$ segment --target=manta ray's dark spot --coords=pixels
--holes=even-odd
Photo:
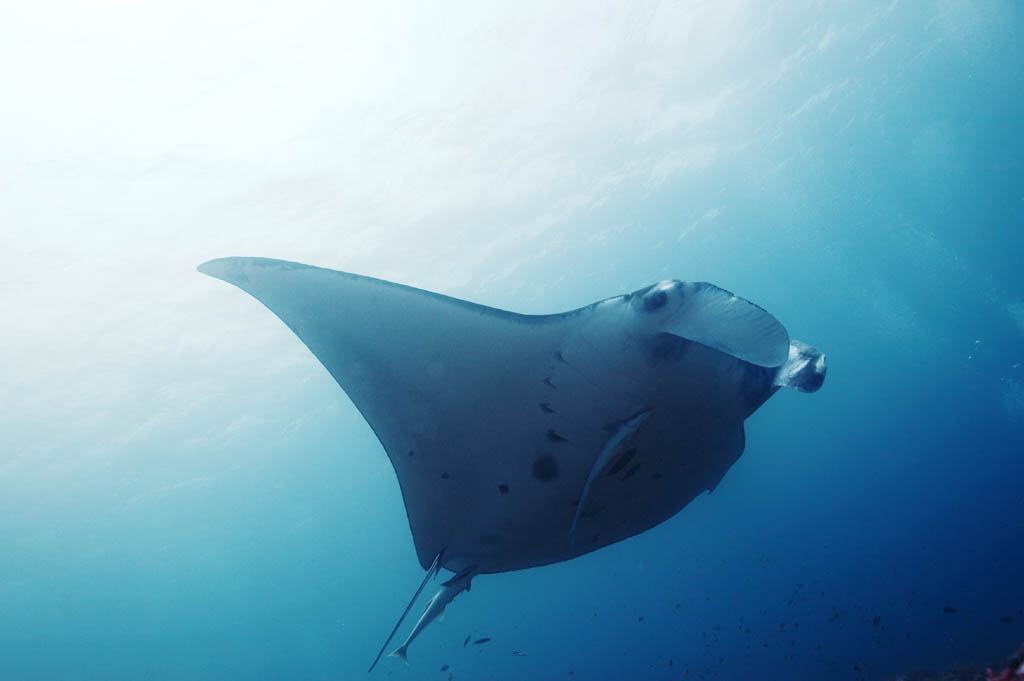
[[[411,449],[408,453],[408,457],[409,455],[410,457],[414,455],[414,451],[412,450]]]
[[[445,472],[444,471],[441,475],[441,478],[444,479],[449,479],[450,477],[449,473]]]
[[[660,473],[654,473],[652,476],[653,479],[660,479],[662,478],[662,474]]]
[[[550,454],[542,454],[532,463],[532,474],[535,479],[546,482],[553,480],[559,476],[559,467],[554,457]]]
[[[509,492],[509,488],[508,484],[504,483],[502,483],[498,485],[498,487],[499,492],[503,495],[507,495]]]
[[[678,361],[683,357],[690,345],[690,341],[675,335],[668,333],[659,333],[650,344],[649,351],[651,359],[658,361]]]
[[[548,414],[552,414],[556,413],[554,409],[552,409],[549,403],[543,402],[544,403],[539,403],[539,407],[541,411]]]
[[[610,477],[619,473],[632,459],[636,453],[636,448],[631,448],[624,452],[608,471],[606,475]]]
[[[580,513],[580,518],[590,518],[595,516],[599,513],[606,507],[601,506],[589,511],[584,511]]]
[[[601,537],[601,533],[596,533],[591,536],[590,541],[592,543],[597,543]]]
[[[547,436],[548,440],[558,443],[563,443],[567,441],[567,438],[559,434],[553,430],[547,430]]]
[[[645,296],[643,300],[643,304],[645,311],[653,311],[659,309],[665,305],[667,301],[667,295],[665,291],[659,290]]]
[[[627,470],[627,471],[620,479],[621,481],[625,481],[632,477],[637,471],[640,465],[641,464],[637,463]]]
[[[483,533],[476,538],[476,543],[481,545],[492,546],[499,544],[502,538],[498,535],[493,533]]]

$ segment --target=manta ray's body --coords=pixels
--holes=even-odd
[[[445,567],[467,581],[473,574],[503,572],[566,560],[644,531],[674,515],[700,493],[714,488],[744,449],[743,423],[780,385],[810,392],[821,386],[825,371],[823,354],[790,338],[782,325],[760,307],[709,284],[668,281],[566,313],[536,316],[516,314],[380,280],[290,262],[259,258],[225,258],[201,264],[200,271],[234,284],[260,300],[295,332],[348,394],[381,441],[396,471],[421,566]]]

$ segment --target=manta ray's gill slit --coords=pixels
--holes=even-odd
[[[552,442],[559,443],[564,443],[569,440],[552,429],[549,429],[546,434],[547,439]]]
[[[553,354],[553,357],[562,363],[568,363],[560,350],[556,350]]]
[[[498,485],[498,489],[501,495],[506,495],[509,493],[509,485],[506,483],[501,483]]]
[[[543,413],[550,414],[554,414],[558,413],[550,406],[550,403],[544,402],[538,404],[540,409]]]
[[[548,376],[543,379],[542,383],[548,387],[553,389],[556,388],[556,387],[552,381],[550,376]]]

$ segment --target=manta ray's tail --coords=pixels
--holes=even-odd
[[[389,657],[396,657],[400,659],[408,665],[407,652],[407,644],[404,644],[389,654]]]
[[[394,636],[402,622],[428,582],[437,575],[440,569],[444,549],[438,553],[417,590],[381,648],[372,664],[368,670],[368,673],[373,671],[374,668],[379,661],[384,651]],[[404,661],[407,661],[405,650],[407,643],[396,650],[389,655],[399,657]]]
[[[788,359],[779,369],[774,382],[775,386],[783,386],[809,393],[817,391],[822,385],[826,374],[826,366],[825,355],[816,349],[799,341],[791,340]]]

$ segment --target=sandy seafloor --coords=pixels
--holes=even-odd
[[[0,207],[0,680],[359,679],[421,577],[395,476],[382,449],[345,394],[287,328],[247,295],[194,270],[202,260],[229,255],[264,255],[368,274],[523,313],[558,312],[668,278],[713,282],[761,305],[829,357],[829,379],[818,394],[778,393],[747,422],[747,450],[717,489],[651,531],[564,564],[481,578],[410,649],[410,667],[385,658],[376,678],[485,680],[546,679],[882,680],[908,669],[1000,661],[1024,639],[1024,94],[1024,5],[997,0],[896,2],[464,3],[124,3],[8,4],[0,12]]]

